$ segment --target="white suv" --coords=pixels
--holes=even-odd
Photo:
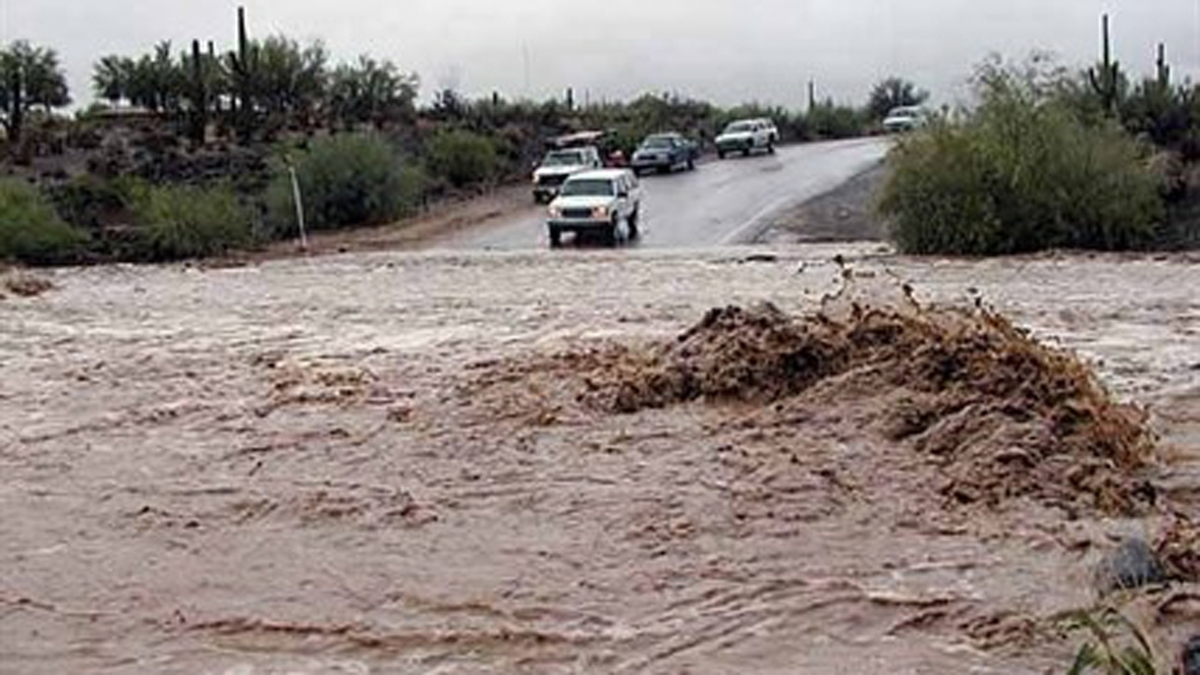
[[[882,123],[885,130],[890,133],[898,133],[917,130],[925,127],[928,123],[928,112],[920,106],[897,107],[890,111]]]
[[[775,152],[775,144],[778,140],[779,134],[774,122],[764,119],[749,119],[734,122],[727,126],[723,133],[717,137],[716,142],[719,158],[724,159],[729,153],[740,152],[747,156],[756,150],[763,149],[772,154]]]
[[[563,183],[558,197],[550,204],[547,223],[551,247],[561,246],[563,233],[570,232],[576,235],[597,234],[610,244],[638,238],[641,211],[642,191],[639,180],[633,172],[627,169],[605,169],[574,174]]]

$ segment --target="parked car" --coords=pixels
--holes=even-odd
[[[679,167],[694,171],[696,161],[699,157],[700,149],[698,144],[677,133],[663,133],[648,136],[633,155],[632,168],[638,175],[650,171],[670,172]]]
[[[579,172],[601,168],[603,164],[599,150],[595,147],[585,146],[550,151],[535,170],[533,176],[533,194],[536,203],[551,202],[558,194],[561,186],[569,177]]]
[[[916,106],[897,107],[890,111],[883,122],[884,129],[890,133],[897,133],[911,131],[922,128],[928,123],[928,114],[923,107]]]
[[[551,247],[561,246],[563,233],[582,235],[596,234],[610,244],[638,238],[642,199],[642,189],[636,175],[630,169],[605,169],[578,173],[567,179],[561,187],[559,195],[549,206],[547,225]]]
[[[738,120],[727,126],[723,133],[716,140],[718,154],[721,159],[732,153],[739,152],[748,156],[754,151],[762,149],[772,154],[775,152],[775,144],[778,140],[778,131],[773,122],[761,119]]]

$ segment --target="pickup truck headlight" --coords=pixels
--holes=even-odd
[[[597,207],[593,209],[592,214],[593,218],[597,220],[604,220],[608,219],[609,215],[609,209],[606,207]]]
[[[562,208],[555,206],[550,206],[548,210],[550,219],[555,219],[560,218],[562,214]]]

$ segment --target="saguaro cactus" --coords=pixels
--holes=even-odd
[[[231,56],[231,71],[237,100],[236,113],[236,123],[239,139],[243,143],[250,142],[254,128],[254,80],[257,69],[257,53],[250,41],[247,33],[244,7],[238,7],[238,52]]]
[[[198,147],[203,145],[206,139],[208,123],[208,91],[206,74],[207,66],[203,59],[199,40],[193,40],[192,46],[191,81],[190,87],[191,91],[192,115],[190,135],[194,144]]]
[[[1171,69],[1166,60],[1166,49],[1165,44],[1161,43],[1158,46],[1156,65],[1156,78],[1160,87],[1167,88],[1170,86],[1171,74]]]
[[[20,141],[24,120],[24,90],[21,69],[21,65],[17,59],[13,59],[13,64],[9,71],[9,79],[7,83],[9,104],[9,123],[8,127],[10,139],[15,145]]]
[[[1114,112],[1119,101],[1121,81],[1120,64],[1112,59],[1112,54],[1110,34],[1110,18],[1106,13],[1102,18],[1102,60],[1097,67],[1089,69],[1088,74],[1091,86],[1100,98],[1106,111]]]

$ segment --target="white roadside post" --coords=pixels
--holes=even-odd
[[[289,161],[288,168],[291,180],[299,230],[301,251],[307,251],[308,247],[306,229],[305,216],[300,186],[295,168]]]

